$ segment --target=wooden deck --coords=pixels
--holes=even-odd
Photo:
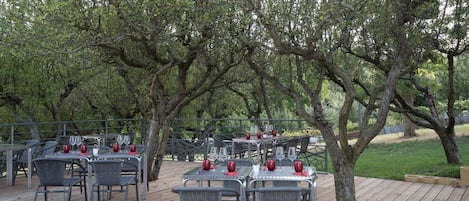
[[[398,201],[414,201],[418,200],[425,201],[435,200],[448,201],[469,201],[469,187],[456,187],[448,185],[439,185],[416,183],[370,178],[356,177],[356,194],[357,200],[362,201],[368,200],[373,201],[389,201],[393,200]],[[160,175],[160,179],[149,184],[150,189],[147,193],[147,200],[170,201],[175,201],[179,200],[177,194],[171,193],[171,188],[182,185],[182,180],[181,176],[184,172],[189,170],[194,167],[200,166],[200,163],[164,161]],[[37,177],[33,177],[33,188],[27,190],[27,181],[24,175],[19,175],[17,179],[17,184],[12,187],[6,185],[5,178],[0,179],[0,201],[28,201],[33,200],[35,187],[37,183]],[[331,201],[335,200],[335,196],[333,175],[320,174],[317,183],[318,201]],[[84,194],[80,194],[79,188],[73,188],[72,200],[85,200]],[[63,200],[62,194],[49,194],[49,200]],[[113,193],[112,200],[123,200],[123,193]],[[129,200],[135,200],[134,186],[131,186],[129,194]],[[37,200],[44,200],[42,193]]]

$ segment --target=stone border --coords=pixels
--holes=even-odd
[[[458,186],[469,186],[469,181],[466,181],[456,178],[443,177],[429,176],[416,175],[406,174],[404,178],[405,181],[410,182],[418,183],[433,184],[447,185]]]

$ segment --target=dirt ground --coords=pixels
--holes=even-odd
[[[393,134],[389,134],[379,135],[374,138],[371,143],[397,143],[407,141],[419,141],[424,140],[437,139],[438,137],[436,133],[432,130],[426,129],[421,129],[416,131],[417,135],[417,137],[413,137],[409,138],[403,137],[403,132],[401,132]],[[457,137],[458,136],[469,136],[469,131],[460,131],[456,132]]]

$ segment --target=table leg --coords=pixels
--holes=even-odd
[[[88,162],[87,160],[87,164],[88,174],[87,172],[88,179],[87,184],[85,188],[87,188],[87,200],[90,201],[91,201],[92,196],[93,192],[92,182],[93,178],[92,171],[92,167],[89,160]]]
[[[316,201],[317,192],[316,189],[316,178],[314,178],[310,180],[307,180],[308,184],[309,182],[310,192],[310,199],[308,200],[312,201]]]
[[[7,184],[8,186],[12,186],[13,184],[13,150],[7,150],[7,180]]]
[[[148,180],[147,176],[148,178],[148,160],[147,160],[148,158],[146,153],[144,153],[143,156],[144,163],[143,176],[144,174],[143,178],[144,188],[143,187],[144,191],[144,200],[148,199],[147,198],[147,193],[148,189],[147,188]]]
[[[32,179],[33,174],[32,176],[32,148],[28,148],[28,164],[27,162],[28,170],[28,189],[32,188],[31,187]]]

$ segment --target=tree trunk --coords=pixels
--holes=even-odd
[[[404,114],[403,113],[404,119],[404,137],[415,137],[417,136],[415,130],[417,126]],[[407,90],[402,93],[402,97],[403,97],[405,102],[407,102],[409,106],[414,106],[414,97],[411,90],[411,86],[408,86]]]
[[[155,142],[159,137],[160,124],[154,117],[153,118],[150,122],[150,127],[148,136],[146,144],[147,154],[147,161],[148,159],[147,167],[149,171],[148,172],[148,179],[149,181],[153,181],[157,179],[159,171],[160,164],[158,161],[160,160],[155,160],[155,156],[157,152],[158,149]]]
[[[151,126],[152,130],[150,131],[152,135],[149,135],[148,143],[154,143],[146,146],[151,147],[148,156],[148,164],[151,171],[148,177],[150,181],[154,181],[154,180],[158,179],[160,168],[162,164],[165,153],[166,147],[170,134],[170,124],[172,120],[171,116],[159,115],[157,119],[153,119],[151,124],[156,124]]]
[[[334,168],[334,177],[336,193],[336,200],[339,201],[354,201],[356,200],[355,195],[354,172],[354,165],[352,162],[346,161],[341,161],[344,162],[340,165],[335,165]]]
[[[464,165],[457,145],[456,142],[455,136],[454,129],[448,129],[450,130],[441,131],[444,133],[440,134],[438,134],[444,150],[448,165],[449,164],[460,165]]]
[[[416,126],[405,114],[404,117],[404,137],[408,137],[406,138],[412,137],[416,137],[417,135],[415,131],[416,130]]]

